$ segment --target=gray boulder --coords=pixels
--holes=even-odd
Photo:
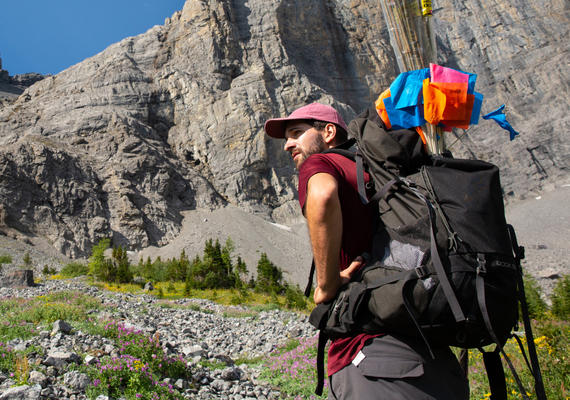
[[[33,384],[37,384],[44,388],[46,387],[49,381],[47,377],[42,373],[34,370],[35,371],[31,371],[29,376],[28,381]]]
[[[43,360],[43,364],[47,366],[52,366],[58,368],[58,369],[66,367],[69,363],[77,363],[77,364],[81,363],[81,358],[75,353],[69,351],[65,351],[55,350],[57,351],[52,351],[48,353],[47,357]]]
[[[54,322],[52,326],[52,330],[51,334],[52,336],[60,332],[64,334],[70,334],[72,330],[72,326],[68,323],[62,320],[58,320]]]
[[[39,400],[42,387],[38,384],[31,386],[27,385],[12,387],[3,392],[0,396],[0,400]]]
[[[33,270],[23,269],[16,269],[6,272],[4,275],[0,276],[0,287],[30,287],[35,285],[34,280]]]
[[[64,384],[75,392],[80,392],[84,391],[86,387],[91,383],[90,378],[86,374],[75,371],[71,371],[64,374]]]

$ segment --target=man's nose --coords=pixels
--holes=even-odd
[[[285,151],[289,151],[293,148],[295,147],[295,143],[293,139],[291,138],[287,138],[285,143],[284,148]]]

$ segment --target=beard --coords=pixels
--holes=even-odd
[[[298,171],[302,164],[307,158],[313,154],[321,153],[323,151],[327,149],[326,143],[321,135],[316,135],[314,141],[308,145],[306,149],[300,148],[295,149],[300,154],[294,161]]]

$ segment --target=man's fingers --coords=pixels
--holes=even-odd
[[[350,265],[340,273],[340,274],[344,284],[345,283],[351,278],[352,274],[362,266],[364,261],[362,257],[358,256],[354,261],[352,261]]]

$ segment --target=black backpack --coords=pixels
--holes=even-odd
[[[420,136],[415,131],[407,130],[386,131],[375,109],[371,108],[350,122],[349,133],[357,140],[353,149],[337,148],[329,150],[353,159],[356,163],[359,193],[363,202],[377,209],[372,250],[364,256],[367,264],[338,294],[332,302],[318,305],[311,314],[310,321],[320,331],[318,356],[319,382],[317,393],[322,393],[324,345],[328,339],[361,332],[374,333],[385,332],[408,336],[412,334],[422,338],[433,357],[431,346],[456,346],[464,349],[477,348],[496,343],[495,351],[483,353],[494,399],[506,398],[506,385],[499,353],[506,357],[502,349],[517,324],[519,302],[524,303],[522,309],[526,310],[520,261],[524,256],[523,249],[518,246],[513,228],[506,223],[498,169],[495,165],[477,160],[453,159],[450,154],[443,156],[428,156],[424,151]],[[544,391],[537,362],[533,366],[538,394]],[[525,324],[531,358],[534,346],[530,324]],[[364,181],[364,170],[370,174],[373,187],[367,187]],[[370,199],[367,195],[367,189],[375,193]]]

